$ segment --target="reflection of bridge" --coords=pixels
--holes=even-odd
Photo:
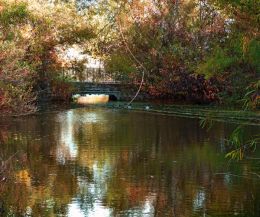
[[[82,95],[89,94],[102,94],[109,95],[109,99],[112,100],[130,100],[134,96],[136,92],[138,87],[136,87],[133,85],[123,84],[116,82],[105,82],[101,83],[81,82],[72,82],[72,86],[73,85],[75,89],[73,93]],[[145,98],[145,94],[141,93],[140,95],[139,93],[137,100],[142,100]]]

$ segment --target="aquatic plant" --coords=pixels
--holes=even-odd
[[[236,160],[242,160],[247,153],[250,152],[254,152],[259,144],[260,144],[260,134],[250,138],[251,139],[246,140],[245,138],[246,138],[244,127],[240,126],[233,131],[229,138],[229,139],[226,140],[226,144],[230,150],[226,155],[226,158],[230,158]]]

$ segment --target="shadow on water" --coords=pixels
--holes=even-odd
[[[0,211],[3,216],[90,216],[197,216],[259,216],[260,190],[260,179],[252,174],[260,174],[260,166],[259,161],[251,160],[244,160],[240,162],[228,162],[225,158],[226,149],[224,141],[236,126],[232,124],[222,123],[216,123],[210,131],[201,128],[198,120],[194,119],[171,117],[154,114],[99,108],[80,108],[71,110],[59,111],[12,119],[0,120],[0,157],[3,162],[15,154],[20,154],[10,160],[9,174],[3,169],[0,174]],[[259,132],[259,126],[248,126],[246,129],[250,135]],[[259,149],[253,156],[260,157]]]

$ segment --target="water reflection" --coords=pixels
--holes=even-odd
[[[151,216],[259,216],[260,182],[252,173],[260,173],[260,167],[259,162],[248,160],[238,163],[229,164],[224,158],[225,147],[223,141],[235,126],[221,123],[217,123],[211,131],[201,129],[197,120],[131,112],[86,108],[0,121],[0,158],[7,159],[19,151],[19,156],[12,159],[11,173],[5,181],[0,183],[0,215],[50,216]],[[252,133],[257,132],[260,127],[248,127],[247,132]],[[238,175],[246,175],[247,178],[242,178]],[[6,175],[0,172],[0,178]]]
[[[70,112],[67,112],[64,118],[59,118],[61,119],[59,123],[60,123],[61,127],[60,138],[57,149],[57,161],[62,164],[66,164],[66,160],[70,160],[78,156],[78,151],[77,144],[75,144],[74,139],[74,131],[73,127],[74,123],[73,124],[74,116],[74,115],[72,111],[68,111]]]

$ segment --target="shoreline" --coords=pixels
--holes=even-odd
[[[172,105],[174,104],[168,105],[162,104],[162,105],[147,103],[137,103],[132,104],[131,108],[126,108],[126,104],[120,103],[109,103],[105,105],[99,105],[99,107],[110,108],[115,109],[119,109],[131,111],[144,112],[156,114],[175,116],[178,117],[195,118],[203,120],[222,121],[227,122],[240,123],[252,125],[256,125],[260,126],[260,111],[258,110],[254,111],[250,110],[239,110],[223,108],[215,106],[187,105]],[[149,109],[146,108],[148,105]]]
[[[260,110],[242,110],[231,108],[227,108],[215,106],[195,105],[166,104],[161,104],[150,102],[138,102],[132,103],[130,107],[127,107],[127,102],[118,102],[110,102],[106,104],[80,105],[73,103],[66,103],[62,104],[52,103],[47,103],[39,106],[37,111],[33,113],[21,114],[0,114],[0,118],[7,118],[11,117],[15,118],[41,114],[47,112],[57,112],[70,109],[85,108],[103,108],[123,110],[130,111],[151,113],[161,115],[166,115],[180,117],[192,118],[196,118],[201,120],[205,120],[220,121],[260,126]]]

